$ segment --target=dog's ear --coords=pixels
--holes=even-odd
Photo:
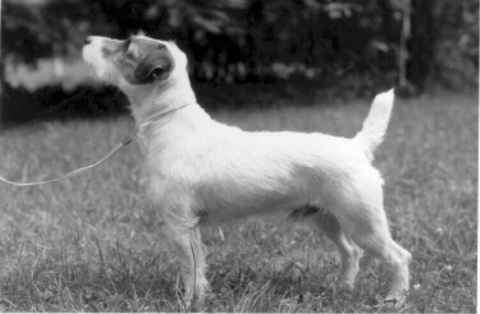
[[[140,84],[144,84],[151,83],[157,80],[162,80],[167,78],[173,68],[173,60],[169,54],[167,50],[159,50],[149,54],[138,63],[137,67],[134,72],[135,80]]]

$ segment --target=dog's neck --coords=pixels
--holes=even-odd
[[[151,117],[161,112],[165,112],[186,104],[196,104],[197,101],[189,80],[187,76],[182,75],[156,85],[128,87],[123,90],[128,97],[131,104],[130,108],[137,125],[139,125]]]
[[[159,145],[165,145],[171,140],[173,141],[180,136],[186,136],[196,134],[206,126],[212,122],[211,118],[198,104],[187,74],[186,76],[181,76],[149,89],[124,90],[128,97],[131,103],[131,111],[136,123],[140,138],[148,151],[152,146],[158,148]]]

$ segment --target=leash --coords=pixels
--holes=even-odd
[[[20,187],[38,186],[50,183],[62,181],[69,178],[79,174],[85,171],[95,167],[103,163],[113,156],[117,152],[122,148],[128,145],[134,140],[134,136],[129,136],[117,145],[101,159],[95,162],[85,166],[75,169],[60,176],[53,178],[45,180],[37,181],[26,182],[14,181],[8,179],[0,175],[0,181],[13,186]]]
[[[123,141],[119,143],[112,149],[102,158],[95,162],[68,172],[60,176],[45,180],[24,182],[10,180],[0,175],[0,181],[7,184],[18,187],[23,187],[38,186],[46,184],[51,183],[62,181],[88,170],[100,165],[109,159],[122,148],[128,145],[138,138],[138,136],[131,135],[131,136],[126,137]],[[161,118],[171,113],[173,113],[191,104],[188,103],[181,106],[170,109],[153,115],[140,124],[140,129],[144,128],[149,125],[156,122]]]
[[[140,130],[144,129],[151,124],[157,122],[163,117],[171,113],[173,113],[190,105],[190,103],[189,103],[167,110],[153,114],[146,119],[147,120],[139,124],[139,128]]]

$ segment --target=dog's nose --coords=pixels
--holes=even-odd
[[[89,36],[87,37],[86,37],[84,41],[84,45],[87,45],[91,43],[92,42],[92,38],[93,37]]]

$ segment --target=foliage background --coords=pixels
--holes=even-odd
[[[217,84],[262,82],[269,83],[314,81],[317,89],[329,90],[336,89],[342,94],[370,96],[373,90],[395,85],[399,80],[399,55],[402,48],[407,50],[406,72],[410,93],[418,93],[437,84],[456,89],[471,89],[477,86],[478,60],[478,2],[474,0],[451,1],[447,0],[313,0],[291,1],[237,0],[214,1],[172,0],[159,1],[147,0],[99,0],[93,1],[71,0],[4,0],[2,11],[3,120],[28,119],[46,112],[58,114],[60,108],[68,114],[110,112],[125,106],[125,100],[120,97],[111,105],[102,102],[85,104],[85,98],[77,105],[51,107],[58,104],[58,100],[73,95],[86,86],[93,94],[106,92],[90,89],[92,81],[79,63],[79,53],[84,38],[91,33],[121,38],[141,30],[154,37],[175,39],[190,57],[191,74],[195,81]],[[402,25],[406,16],[411,24],[411,31],[405,46],[401,47]],[[106,98],[112,98],[108,89]]]

